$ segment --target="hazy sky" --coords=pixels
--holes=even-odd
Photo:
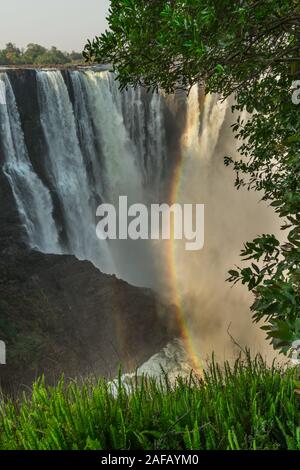
[[[87,38],[92,38],[96,35],[99,35],[106,28],[106,18],[110,2],[109,0],[0,0],[0,13],[1,17],[0,36],[0,49],[8,42],[12,42],[20,47],[24,47],[29,43],[38,43],[47,47],[54,46],[67,51],[75,50],[80,52],[83,48]]]

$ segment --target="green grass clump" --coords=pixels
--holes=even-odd
[[[74,450],[78,449],[95,450],[139,449],[150,450],[253,449],[300,449],[300,401],[294,390],[294,374],[291,370],[284,373],[274,366],[270,368],[258,357],[252,361],[249,357],[246,361],[238,360],[231,368],[227,362],[222,369],[213,362],[202,381],[192,376],[187,380],[180,380],[172,386],[166,378],[159,383],[148,379],[136,381],[130,394],[120,380],[117,394],[113,397],[111,385],[102,380],[95,383],[88,381],[81,385],[73,382],[66,385],[62,379],[56,387],[46,387],[43,380],[37,381],[30,397],[24,395],[19,401],[3,400],[0,406],[0,449]]]

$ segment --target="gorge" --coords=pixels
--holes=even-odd
[[[9,69],[0,71],[0,193],[1,197],[0,238],[1,339],[26,337],[25,344],[18,342],[16,361],[30,349],[35,359],[33,367],[29,367],[25,358],[18,367],[2,374],[5,384],[14,373],[14,383],[28,383],[43,371],[52,376],[65,372],[69,376],[84,375],[91,372],[108,376],[114,375],[120,363],[128,370],[142,364],[175,337],[182,337],[195,363],[199,355],[203,358],[214,350],[223,357],[234,353],[227,331],[230,323],[239,342],[267,352],[264,339],[252,324],[249,312],[250,299],[243,289],[232,290],[225,283],[226,273],[238,256],[242,243],[250,237],[277,227],[273,214],[254,196],[233,189],[233,174],[222,165],[225,153],[236,154],[236,146],[230,128],[232,120],[230,102],[220,102],[216,96],[204,96],[203,90],[195,85],[187,98],[183,93],[168,97],[160,93],[150,94],[141,88],[119,91],[114,75],[103,67],[59,70]],[[187,253],[181,240],[99,240],[96,235],[96,208],[103,203],[117,205],[120,196],[126,196],[129,204],[206,204],[205,248],[199,253]],[[37,326],[38,334],[32,338],[29,333]]]

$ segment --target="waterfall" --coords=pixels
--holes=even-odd
[[[154,188],[157,194],[159,191],[161,182],[163,178],[164,167],[166,164],[167,155],[166,154],[166,146],[165,125],[163,115],[163,111],[162,96],[158,93],[154,93],[150,105],[150,114],[148,130],[148,137],[147,141],[150,145],[148,150],[147,167],[146,165],[147,172],[150,176],[150,180],[154,181]]]
[[[77,128],[77,132],[79,140],[81,151],[84,156],[84,160],[90,185],[94,193],[95,202],[102,202],[105,198],[103,192],[103,175],[104,171],[103,166],[103,158],[101,158],[101,147],[100,130],[92,118],[89,108],[87,89],[85,85],[84,74],[77,71],[73,71],[70,73],[74,94],[74,114]]]
[[[43,252],[54,253],[59,253],[58,234],[53,217],[53,207],[51,197],[49,191],[43,184],[39,178],[35,173],[29,159],[27,149],[25,145],[23,132],[21,126],[19,114],[12,87],[6,73],[0,73],[0,91],[2,98],[2,104],[0,104],[0,143],[3,149],[4,159],[3,170],[9,181],[14,195],[19,213],[27,234],[30,246]]]
[[[1,74],[0,93],[7,98],[7,106],[1,106],[1,144],[4,150],[5,162],[3,169],[12,187],[21,219],[26,229],[30,246],[47,253],[72,254],[83,260],[89,260],[103,272],[116,274],[135,284],[148,285],[158,276],[153,266],[151,242],[139,240],[134,244],[130,241],[99,241],[96,235],[96,208],[101,203],[111,203],[117,205],[120,196],[127,195],[129,204],[159,202],[168,156],[165,115],[165,102],[161,93],[148,94],[140,88],[120,92],[114,73],[92,70],[69,70],[71,71],[45,70],[36,71],[36,95],[30,98],[35,101],[38,112],[35,128],[42,129],[37,137],[41,145],[41,154],[33,159],[32,150],[26,148],[18,106],[23,102],[17,104],[9,75]]]
[[[4,171],[10,182],[31,245],[44,252],[74,254],[77,258],[90,260],[102,271],[116,274],[136,284],[149,285],[161,269],[153,264],[153,251],[159,251],[158,244],[154,248],[151,241],[98,241],[96,234],[96,208],[101,203],[118,203],[119,196],[127,195],[129,204],[140,203],[148,204],[162,202],[162,192],[167,195],[173,183],[168,154],[167,129],[174,114],[162,93],[148,93],[142,88],[130,88],[120,93],[114,74],[107,71],[87,70],[54,71],[46,70],[36,71],[36,97],[39,123],[42,135],[37,137],[43,141],[40,160],[47,178],[42,178],[30,161],[31,153],[26,148],[17,105],[12,86],[6,74],[1,74],[1,94],[7,96],[7,106],[1,106],[2,135],[1,139],[5,157]],[[187,101],[187,114],[186,121],[177,150],[182,159],[181,191],[177,194],[178,203],[190,197],[194,187],[202,193],[210,174],[210,163],[213,158],[227,110],[227,103],[220,103],[216,96],[207,96],[202,107],[198,87],[194,85]],[[192,200],[199,202],[199,195],[193,195]],[[195,180],[201,181],[200,189]]]
[[[102,155],[100,179],[104,198],[108,202],[116,203],[119,196],[125,194],[133,201],[142,200],[142,184],[136,160],[136,148],[130,138],[124,122],[122,111],[122,96],[114,82],[112,74],[105,72],[97,72],[89,71],[84,73],[71,72],[71,77],[75,91],[75,108],[78,112],[77,121],[82,122],[89,115],[90,128],[96,129],[96,135],[94,135],[94,144],[97,143]],[[91,147],[89,132],[84,132],[83,145],[86,149]],[[76,94],[79,80],[83,93]],[[85,103],[79,102],[83,98]]]
[[[31,246],[44,252],[72,254],[78,258],[91,261],[103,272],[116,274],[135,284],[150,285],[158,278],[160,269],[153,261],[153,251],[159,250],[149,241],[98,241],[96,234],[96,208],[102,202],[118,204],[119,196],[127,195],[129,204],[142,203],[147,204],[162,202],[162,194],[168,194],[168,185],[172,186],[172,176],[169,170],[169,151],[167,139],[167,129],[173,116],[175,122],[175,113],[169,108],[163,93],[148,93],[141,88],[120,91],[114,75],[109,72],[90,69],[70,71],[46,70],[36,71],[36,95],[30,98],[36,100],[38,113],[36,127],[40,126],[41,134],[37,136],[42,143],[38,167],[31,162],[31,151],[26,148],[18,107],[8,75],[1,74],[1,96],[7,96],[7,106],[1,106],[2,135],[1,139],[5,157],[4,170],[13,190],[21,218],[25,226]],[[210,141],[217,143],[220,130],[217,121],[221,124],[225,111],[220,111],[214,97],[209,97],[203,113],[199,113],[198,87],[194,87],[188,101],[186,133],[186,141],[182,137],[182,157],[193,168],[194,160],[199,153],[203,156],[208,150]],[[39,175],[40,166],[45,175]],[[215,146],[210,146],[212,156]]]
[[[165,133],[166,124],[164,116],[164,105],[162,93],[154,93],[149,97],[143,97],[143,92],[142,88],[133,89],[129,87],[123,94],[123,108],[126,115],[125,122],[128,128],[129,134],[137,149],[137,163],[143,178],[143,183],[146,187],[148,192],[157,200],[160,196],[164,174],[167,164],[167,155],[166,132]]]
[[[196,158],[200,162],[210,162],[213,158],[220,135],[221,130],[224,123],[228,106],[228,101],[221,101],[217,95],[207,95],[204,100],[203,108],[201,111],[200,102],[200,91],[198,86],[194,85],[191,90],[188,98],[187,117],[187,123],[185,132],[183,138],[183,149],[188,158]]]
[[[143,180],[146,184],[148,178],[147,173],[147,146],[146,123],[146,115],[145,104],[142,99],[142,89],[140,88],[135,90],[131,87],[123,91],[123,112],[126,117],[124,121],[129,133],[131,140],[135,143],[137,150],[137,163],[143,176]]]
[[[88,259],[101,268],[106,272],[113,272],[114,268],[110,254],[105,243],[101,245],[101,251],[95,232],[95,204],[93,204],[93,193],[89,181],[77,134],[74,114],[67,87],[60,71],[38,71],[37,76],[41,121],[47,145],[47,168],[53,185],[56,189],[63,211],[70,252],[74,254],[80,259]]]

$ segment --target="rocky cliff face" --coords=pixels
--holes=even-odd
[[[1,167],[1,148],[0,151],[0,252],[2,256],[13,248],[22,245],[25,241],[25,234],[21,225],[18,213],[10,186],[8,183],[7,179],[3,173]]]
[[[115,376],[121,364],[124,371],[133,370],[161,348],[176,334],[176,309],[164,306],[150,290],[133,287],[117,278],[100,273],[91,263],[79,261],[73,256],[65,256],[45,255],[24,250],[16,246],[1,254],[0,269],[0,338],[7,343],[7,365],[0,367],[1,384],[4,389],[16,392],[43,373],[49,383],[54,383],[63,372],[67,378],[82,377],[91,374],[108,377]]]

